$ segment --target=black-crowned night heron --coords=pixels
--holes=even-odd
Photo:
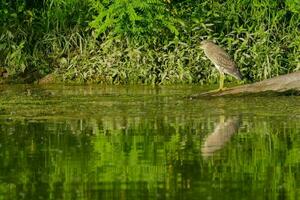
[[[202,41],[200,46],[204,51],[205,55],[209,58],[209,60],[213,63],[220,73],[220,81],[219,90],[223,90],[225,74],[231,75],[232,76],[241,81],[242,77],[242,76],[235,63],[231,58],[228,53],[227,53],[220,47],[215,44],[211,41],[207,40],[203,40],[205,41]]]

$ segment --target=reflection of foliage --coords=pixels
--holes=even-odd
[[[225,195],[225,199],[233,194],[238,195],[251,194],[255,191],[268,190],[264,197],[273,198],[283,189],[288,194],[292,195],[300,178],[296,172],[299,166],[300,155],[296,144],[300,139],[297,133],[297,126],[296,121],[278,123],[281,119],[271,119],[267,125],[260,119],[250,119],[244,122],[246,129],[241,130],[226,147],[210,159],[202,160],[200,153],[202,136],[195,132],[195,128],[200,129],[208,124],[212,124],[213,120],[199,121],[189,120],[184,123],[175,124],[169,119],[164,118],[135,120],[128,118],[121,121],[106,118],[105,120],[76,120],[65,122],[57,121],[53,123],[40,121],[21,122],[17,121],[7,122],[1,121],[0,130],[0,169],[0,197],[6,197],[10,190],[10,195],[28,199],[35,196],[43,198],[63,198],[67,199],[78,198],[101,198],[117,197],[121,195],[135,199],[143,196],[152,197],[167,194],[171,197],[176,197],[180,192],[191,191],[187,195],[196,193],[204,187],[206,191],[201,195],[208,195],[216,197],[229,188],[238,190]],[[209,134],[214,128],[209,126],[203,129],[203,133]],[[199,185],[199,180],[210,185]],[[235,182],[242,183],[238,185],[227,185]]]
[[[183,133],[174,133],[174,127],[170,126],[159,119],[155,123],[144,121],[138,125],[135,121],[131,121],[127,128],[114,129],[116,121],[112,120],[107,120],[100,122],[94,120],[88,121],[76,121],[65,124],[56,124],[35,122],[31,122],[23,124],[17,121],[4,124],[0,127],[2,134],[0,138],[1,148],[6,150],[6,155],[3,159],[1,169],[12,169],[13,172],[17,169],[17,174],[3,171],[0,176],[10,177],[14,177],[12,183],[16,195],[23,194],[28,198],[35,195],[40,195],[46,197],[45,191],[50,191],[52,195],[71,197],[73,192],[77,191],[78,195],[84,195],[84,189],[82,183],[91,184],[91,189],[97,186],[97,184],[103,184],[107,190],[113,190],[116,186],[126,190],[128,184],[134,184],[141,183],[136,187],[145,187],[144,189],[148,191],[150,196],[154,195],[160,185],[164,185],[166,180],[172,178],[172,168],[176,168],[173,163],[172,159],[176,159],[177,165],[185,159],[185,156],[178,151],[178,145],[185,149],[185,145],[180,144],[180,138]],[[176,134],[177,141],[169,146],[168,142],[168,138],[173,138],[172,134]],[[172,156],[168,159],[168,155],[176,153],[177,157]],[[4,192],[8,189],[3,182]],[[15,143],[17,148],[10,146]],[[16,166],[23,166],[20,170]],[[34,183],[34,189],[32,188],[31,183]],[[5,139],[11,135],[10,140]],[[97,188],[101,191],[105,188]],[[133,127],[131,123],[137,124]],[[11,126],[16,128],[10,129]],[[22,187],[15,187],[18,185]]]
[[[229,186],[225,184],[233,181],[242,184],[236,188],[245,191],[249,191],[249,195],[253,195],[251,191],[257,191],[262,197],[262,199],[274,199],[281,195],[285,196],[288,199],[295,199],[294,192],[298,187],[295,182],[299,181],[300,177],[296,169],[300,167],[298,160],[300,159],[299,154],[295,156],[295,152],[299,152],[296,144],[300,138],[296,135],[297,129],[296,121],[288,123],[288,126],[283,118],[273,118],[267,119],[270,123],[266,123],[261,118],[259,119],[251,119],[245,124],[248,128],[234,140],[233,140],[231,145],[237,148],[226,147],[222,154],[228,155],[226,161],[222,160],[222,156],[219,158],[213,160],[214,163],[221,163],[217,166],[222,166],[221,173],[217,170],[213,168],[208,170],[210,174],[211,172],[213,176],[217,176],[221,183],[220,188],[225,189]],[[290,162],[292,158],[294,161]]]
[[[177,87],[158,88],[123,87],[119,88],[91,86],[86,87],[68,86],[58,89],[58,86],[39,87],[19,86],[2,86],[0,102],[0,198],[31,199],[35,197],[55,199],[109,199],[114,198],[141,199],[141,197],[173,199],[181,195],[191,200],[196,194],[200,199],[210,196],[214,199],[230,199],[234,196],[240,197],[260,193],[264,199],[274,198],[278,193],[291,195],[299,187],[296,183],[300,180],[298,172],[300,156],[299,151],[299,123],[297,118],[299,111],[293,105],[298,105],[300,97],[277,97],[275,101],[261,97],[245,98],[205,99],[194,101],[178,98],[192,92],[185,88],[178,91]],[[214,131],[219,121],[219,115],[237,115],[242,112],[243,116],[241,128],[222,149],[218,150],[212,157],[201,157],[201,147],[206,137]],[[289,114],[283,114],[282,110]]]

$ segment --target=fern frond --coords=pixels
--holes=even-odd
[[[110,0],[95,1],[91,0],[93,8],[98,14],[90,24],[90,26],[96,30],[96,33],[100,34],[104,32],[108,29],[117,34],[136,37],[138,35],[145,35],[143,34],[154,35],[166,32],[165,29],[169,30],[169,33],[173,34],[178,35],[178,31],[175,25],[177,22],[173,20],[169,13],[163,0],[122,0],[108,1]]]

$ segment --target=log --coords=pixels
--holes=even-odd
[[[191,98],[208,96],[209,97],[214,97],[230,95],[238,95],[238,96],[258,94],[267,94],[265,93],[274,94],[287,94],[300,95],[300,71],[299,71],[288,74],[279,76],[261,81],[256,83],[243,85],[230,88],[220,91],[213,91],[192,95]]]

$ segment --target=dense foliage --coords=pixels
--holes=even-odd
[[[199,83],[215,82],[218,76],[211,64],[203,58],[203,53],[199,48],[199,42],[203,39],[210,38],[228,50],[237,63],[246,80],[251,81],[260,80],[300,69],[300,5],[298,0],[226,0],[117,0],[113,1],[107,0],[22,0],[10,1],[0,0],[0,67],[5,68],[12,80],[19,80],[31,82],[49,73],[53,73],[62,81],[70,82],[125,83],[157,83],[161,84],[176,83]]]

